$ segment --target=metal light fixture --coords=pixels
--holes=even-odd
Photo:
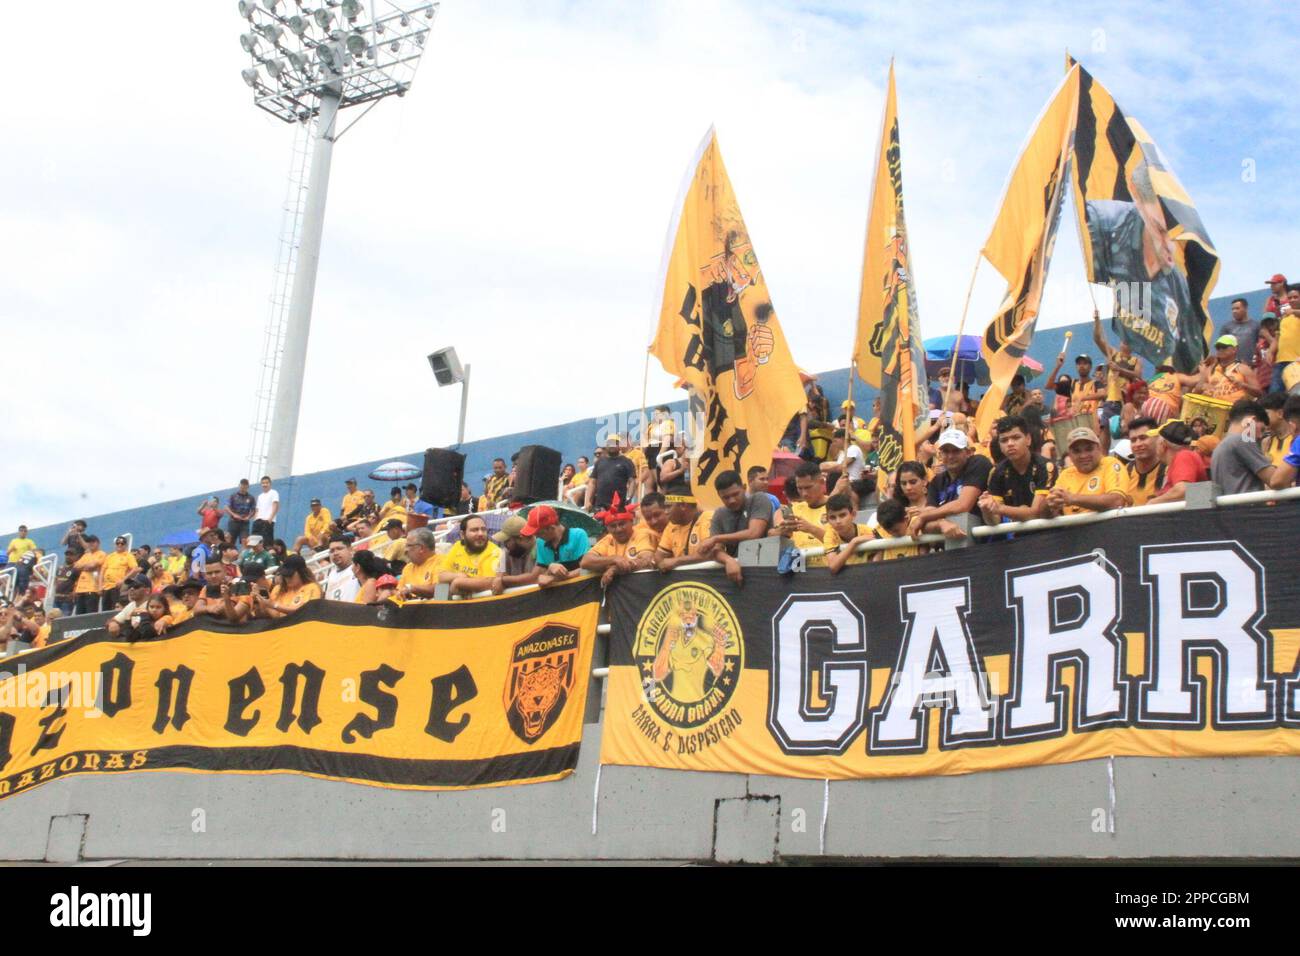
[[[461,403],[457,445],[463,444],[467,406],[467,398],[471,367],[468,363],[462,366],[454,347],[447,347],[436,351],[427,356],[428,361],[433,372],[437,383],[440,387],[449,386],[458,383],[462,385]]]
[[[352,126],[338,121],[341,110],[406,93],[411,87],[430,28],[417,14],[433,17],[438,4],[409,0],[353,0],[239,0],[235,5],[244,21],[239,41],[250,59],[240,77],[252,88],[254,104],[287,123],[315,126],[299,149],[290,175],[291,217],[281,242],[277,289],[290,288],[272,299],[255,400],[249,467],[253,477],[266,473],[277,479],[291,474],[324,219],[325,201],[334,142]]]

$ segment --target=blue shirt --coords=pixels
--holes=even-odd
[[[535,547],[537,566],[544,567],[558,563],[568,566],[581,560],[590,548],[590,542],[587,534],[582,528],[566,528],[557,550],[553,549],[538,536]]]
[[[432,516],[434,515],[434,506],[421,499],[417,499],[414,505],[411,509],[417,514]]]
[[[1288,453],[1283,459],[1285,463],[1293,467],[1300,469],[1300,434],[1294,438]]]

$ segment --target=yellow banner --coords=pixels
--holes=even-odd
[[[983,335],[982,354],[989,369],[990,383],[976,412],[976,426],[980,436],[987,436],[994,421],[1001,416],[1002,402],[1031,344],[1067,184],[1078,102],[1079,72],[1076,67],[1068,73],[1037,122],[1010,176],[997,218],[981,253],[1009,283],[1004,300]]]
[[[65,775],[149,770],[254,773],[289,772],[396,788],[456,789],[557,779],[571,773],[577,761],[600,595],[597,579],[585,579],[546,591],[470,601],[371,608],[317,600],[284,622],[266,622],[241,631],[193,622],[148,642],[123,643],[101,630],[6,660],[0,668],[0,799]]]
[[[705,507],[721,503],[712,484],[719,472],[733,468],[743,476],[750,465],[770,466],[771,454],[794,416],[806,406],[805,394],[723,162],[715,133],[711,129],[701,147],[672,231],[670,251],[666,258],[662,301],[656,335],[650,349],[668,373],[682,380],[690,393],[693,422],[703,417],[705,427],[696,430],[691,475],[697,497]]]
[[[927,407],[924,356],[914,284],[909,257],[902,188],[901,154],[894,71],[891,61],[865,242],[858,321],[853,352],[858,372],[864,380],[880,390],[882,433],[878,445],[882,473],[894,471],[903,460],[915,459],[915,432]]]

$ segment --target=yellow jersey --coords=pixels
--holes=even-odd
[[[823,544],[827,554],[837,551],[848,543],[841,538],[834,527],[828,524],[825,538]],[[847,559],[847,565],[860,565],[868,562],[871,557],[871,552],[856,552]],[[866,524],[855,524],[855,536],[872,536],[871,530]]]
[[[872,553],[875,560],[891,560],[918,556],[924,553],[924,546],[915,544],[914,545],[885,549]],[[900,537],[891,533],[886,529],[878,527],[873,532],[877,540],[894,540]]]
[[[417,565],[413,562],[406,563],[399,579],[399,588],[407,586],[430,587],[436,583],[441,559],[443,556],[433,554],[422,563]]]
[[[281,590],[272,597],[273,604],[283,610],[296,610],[309,601],[321,599],[322,593],[318,585],[313,581],[291,590]]]
[[[7,559],[10,564],[15,563],[21,559],[27,552],[36,550],[36,544],[32,539],[16,537],[9,542],[7,549]]]
[[[1138,471],[1134,462],[1130,462],[1125,467],[1125,476],[1126,480],[1125,493],[1133,506],[1145,505],[1150,499],[1160,493],[1160,487],[1164,484],[1165,468],[1164,462],[1158,462],[1156,466],[1144,474]]]
[[[74,589],[74,594],[97,593],[101,590],[100,573],[107,556],[103,551],[86,552],[73,566],[80,571]]]
[[[106,554],[101,573],[101,587],[105,590],[118,587],[126,578],[129,574],[138,568],[138,561],[130,551],[124,552],[114,552]]]
[[[340,516],[345,516],[363,505],[365,500],[363,491],[356,491],[343,495],[340,506]]]
[[[437,571],[447,571],[474,578],[489,577],[495,576],[497,567],[500,561],[500,548],[490,540],[484,550],[476,555],[470,554],[462,540],[457,542],[447,553],[442,555]]]
[[[826,511],[825,501],[820,506],[814,507],[801,501],[791,504],[791,510],[794,516],[804,520],[813,525],[825,528],[827,524]],[[823,547],[824,540],[804,531],[794,531],[791,536],[791,541],[794,546],[801,549],[818,548]]]
[[[1128,504],[1128,476],[1122,464],[1116,458],[1104,456],[1094,471],[1085,474],[1072,465],[1061,470],[1054,487],[1075,494],[1098,495],[1118,492]],[[1064,507],[1063,514],[1073,514],[1088,513],[1090,509],[1072,505]]]
[[[318,540],[325,536],[332,522],[332,516],[327,508],[322,507],[318,513],[314,514],[310,512],[306,516],[303,533],[305,537],[314,540]]]
[[[1277,365],[1300,360],[1300,315],[1292,312],[1282,316],[1280,321],[1278,345],[1275,361]]]
[[[667,551],[671,557],[680,557],[692,553],[699,542],[708,537],[712,518],[712,509],[700,513],[691,524],[680,525],[669,522],[659,539],[658,550]]]
[[[634,527],[628,557],[635,557],[646,552],[652,555],[658,547],[662,534],[654,531],[648,524],[641,522]]]
[[[634,557],[635,555],[632,551],[634,544],[634,539],[630,537],[626,543],[619,543],[611,534],[607,533],[598,540],[590,549],[590,553],[603,557]]]

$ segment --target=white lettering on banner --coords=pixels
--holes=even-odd
[[[1010,691],[1004,709],[1004,737],[1011,739],[1058,735],[1068,730],[1065,704],[1068,691],[1061,679],[1061,668],[1068,663],[1075,664],[1075,730],[1123,720],[1127,717],[1127,686],[1122,677],[1121,641],[1115,629],[1121,614],[1121,577],[1117,569],[1098,553],[1006,571],[1007,605],[1015,611],[1016,631],[1012,650]]]
[[[1204,727],[1205,680],[1196,674],[1195,659],[1205,653],[1212,657],[1215,671],[1211,719],[1214,726],[1238,726],[1276,722],[1275,681],[1266,674],[1271,655],[1271,639],[1257,627],[1265,614],[1265,569],[1235,540],[1141,547],[1141,577],[1150,594],[1151,624],[1146,650],[1146,670],[1141,683],[1139,722]]]
[[[922,752],[926,749],[925,726],[920,714],[926,703],[939,701],[945,712],[940,739],[944,747],[966,741],[992,739],[996,729],[966,617],[970,607],[970,579],[962,579],[899,587],[900,616],[905,626],[897,662],[886,696],[872,718],[869,752]]]
[[[864,727],[869,675],[866,653],[866,623],[861,613],[843,593],[791,595],[784,601],[773,620],[773,686],[770,691],[769,728],[786,753],[813,754],[841,754]],[[826,705],[812,704],[812,672],[818,672],[818,690]]]

